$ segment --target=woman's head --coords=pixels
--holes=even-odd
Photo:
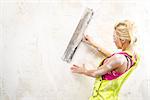
[[[115,29],[113,36],[114,36],[114,41],[118,49],[126,50],[129,46],[130,45],[132,45],[135,41],[136,43],[136,40],[133,35],[133,30],[134,26],[133,28],[133,23],[127,20],[124,20],[119,22],[115,25],[114,29]]]

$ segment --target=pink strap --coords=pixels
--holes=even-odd
[[[132,60],[132,56],[125,52],[118,52],[120,53],[115,53],[108,57],[106,59],[111,57],[116,54],[122,54],[126,57],[127,61],[127,66],[129,66],[128,68],[127,68],[125,72],[132,67],[132,66],[135,62]],[[106,80],[111,80],[116,78],[120,76],[121,74],[122,76],[122,73],[114,72],[116,71],[112,71],[108,73],[107,73],[101,77]],[[104,63],[105,59],[104,59],[101,64],[102,65]],[[130,65],[129,64],[129,60],[131,62]]]

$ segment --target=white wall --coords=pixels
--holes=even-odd
[[[137,27],[137,33],[139,37],[139,44],[138,51],[141,56],[141,61],[138,68],[134,72],[124,85],[121,91],[120,96],[121,100],[148,100],[150,92],[150,74],[148,73],[150,69],[149,64],[149,51],[150,49],[148,45],[150,41],[149,37],[150,29],[149,31],[150,23],[150,11],[148,7],[149,5],[146,0],[142,0],[141,2],[133,1],[126,1],[122,2],[118,0],[114,2],[109,0],[93,0],[92,2],[84,0],[41,0],[2,0],[0,2],[0,53],[1,57],[0,64],[0,100],[87,100],[90,95],[91,95],[93,86],[94,79],[89,77],[84,77],[70,72],[70,68],[73,63],[80,64],[85,63],[89,68],[96,67],[102,57],[95,51],[84,43],[80,45],[75,55],[74,56],[73,61],[69,64],[60,60],[68,44],[84,10],[87,7],[93,8],[94,12],[95,12],[92,20],[85,33],[90,35],[98,42],[106,48],[106,49],[115,51],[116,49],[113,43],[112,36],[114,23],[118,20],[124,19],[128,19],[132,20],[136,23]]]

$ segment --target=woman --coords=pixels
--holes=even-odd
[[[118,100],[118,94],[120,90],[122,85],[127,78],[134,69],[137,64],[137,56],[134,50],[133,46],[137,39],[133,37],[133,33],[132,35],[133,29],[133,25],[130,21],[126,20],[122,21],[121,21],[115,25],[114,30],[113,36],[115,44],[117,48],[122,50],[122,51],[117,53],[113,53],[113,54],[107,51],[93,41],[91,37],[88,36],[88,35],[84,37],[84,41],[94,47],[99,51],[103,53],[106,57],[100,64],[97,69],[89,70],[84,66],[84,63],[82,66],[76,65],[75,64],[71,67],[71,71],[74,73],[82,74],[88,76],[96,78],[95,82],[92,96],[88,99],[93,100]]]

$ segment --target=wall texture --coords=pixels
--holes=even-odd
[[[85,8],[87,7],[91,8],[95,11],[93,18],[88,27],[85,33],[90,35],[98,42],[107,49],[110,50],[116,51],[116,49],[112,39],[113,27],[116,21],[124,19],[128,19],[132,20],[136,23],[137,27],[138,43],[140,45],[137,50],[141,56],[141,61],[138,68],[134,71],[130,78],[127,80],[122,89],[120,95],[121,100],[148,100],[150,97],[150,75],[147,70],[150,70],[148,56],[150,49],[148,45],[150,41],[149,36],[150,38],[150,29],[150,13],[148,0],[141,0],[144,2],[139,2],[132,0],[121,1],[117,0],[116,1],[106,0],[92,0],[92,2],[88,0],[19,0],[0,0],[0,69],[0,100],[88,100],[88,97],[91,95],[93,86],[94,79],[89,77],[82,76],[70,73],[70,68],[73,63],[79,64],[83,63],[90,68],[95,68],[99,63],[102,57],[94,49],[83,43],[79,47],[71,63],[62,62],[61,58],[82,15]]]

